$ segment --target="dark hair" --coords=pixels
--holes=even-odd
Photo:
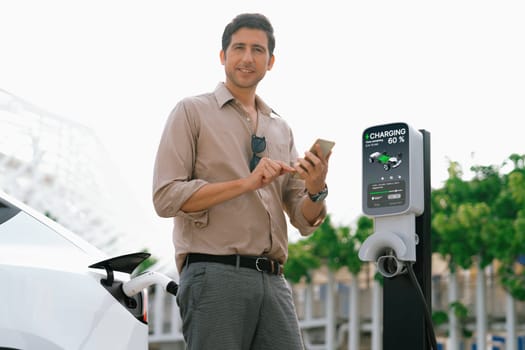
[[[275,40],[273,27],[267,17],[261,14],[253,13],[245,13],[237,16],[225,27],[222,38],[222,50],[225,52],[231,42],[232,35],[240,29],[243,28],[258,29],[263,31],[266,33],[268,40],[268,46],[270,57],[272,57],[275,46]]]

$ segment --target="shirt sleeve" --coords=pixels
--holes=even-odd
[[[184,100],[177,104],[169,116],[160,140],[154,164],[153,179],[153,204],[158,215],[162,217],[174,217],[180,215],[184,216],[189,215],[181,211],[181,207],[193,193],[206,184],[207,182],[201,179],[192,179],[193,169],[195,164],[198,133],[198,120],[186,109]],[[205,211],[191,214],[199,217],[203,215]]]
[[[306,236],[312,233],[320,226],[327,214],[326,206],[323,202],[323,208],[321,212],[314,222],[313,225],[308,222],[304,216],[302,211],[302,207],[305,200],[310,200],[308,197],[303,184],[302,189],[293,191],[288,195],[296,198],[290,199],[288,203],[290,222],[293,226],[297,228],[301,235]],[[304,181],[300,180],[290,180],[293,181],[300,181],[304,183]]]

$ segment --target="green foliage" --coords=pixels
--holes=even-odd
[[[344,250],[341,252],[342,254],[343,265],[347,267],[350,272],[354,275],[357,275],[360,271],[362,267],[363,263],[358,256],[359,249],[361,245],[373,232],[373,220],[364,216],[360,216],[357,222],[357,227],[356,231],[354,235],[350,235],[350,231],[348,230],[346,239],[343,241],[344,246]]]
[[[362,242],[366,239],[373,229],[373,220],[362,216],[358,220],[356,233],[352,235],[349,226],[344,226],[334,227],[331,221],[329,214],[320,226],[311,236],[289,244],[289,253],[287,262],[285,265],[285,276],[293,283],[297,283],[304,277],[307,281],[311,281],[311,272],[325,263],[333,272],[343,267],[347,267],[352,274],[358,274],[361,269],[363,263],[358,256],[358,252]]]
[[[486,222],[490,209],[485,203],[466,203],[455,205],[456,210],[448,215],[441,213],[436,213],[432,223],[434,230],[440,237],[439,246],[435,249],[444,256],[449,255],[451,262],[467,269],[474,263],[473,259],[480,255],[484,256],[488,254],[482,250],[484,249],[482,238],[487,235],[490,236],[490,234],[483,235],[482,231],[487,230]]]
[[[341,248],[340,242],[342,234],[341,230],[337,230],[331,223],[331,217],[327,216],[326,218],[317,230],[307,239],[310,244],[311,253],[320,259],[322,263],[326,263],[331,270],[336,270],[340,267],[341,257]]]
[[[145,260],[140,264],[137,267],[133,273],[138,275],[139,274],[145,271],[146,271],[152,266],[157,263],[158,260],[155,258],[151,256]],[[149,249],[144,248],[141,252],[146,253],[150,252],[147,250]]]
[[[44,215],[47,217],[52,220],[56,222],[58,222],[57,217],[53,215],[50,211],[46,211],[45,210]]]
[[[468,309],[465,305],[458,301],[457,301],[450,303],[449,307],[454,313],[461,327],[463,337],[468,338],[472,337],[473,333],[469,330],[466,327],[468,319]]]
[[[513,265],[509,264],[504,264],[498,269],[498,273],[501,283],[506,290],[516,299],[520,301],[525,301],[525,287],[524,289],[525,281],[525,274],[523,270],[519,271]]]
[[[476,165],[470,169],[475,173],[471,181],[463,181],[460,164],[450,161],[449,170],[449,179],[445,182],[443,188],[432,191],[432,239],[433,249],[449,261],[451,271],[458,265],[466,269],[479,262],[482,268],[497,260],[501,262],[500,275],[502,284],[516,299],[525,298],[525,278],[518,273],[514,267],[517,257],[525,252],[525,155],[512,154],[509,159],[514,165],[514,169],[508,174],[500,174],[500,168],[492,165],[488,166]]]
[[[512,161],[514,165],[514,169],[521,169],[525,168],[525,155],[511,154],[508,159]]]
[[[521,171],[515,170],[509,174],[508,179],[508,185],[509,191],[511,198],[515,201],[516,205],[521,206],[525,205],[525,174]]]
[[[433,324],[435,327],[439,327],[441,325],[445,324],[449,321],[448,314],[444,311],[440,310],[437,310],[432,312],[432,320]]]
[[[472,337],[473,333],[467,329],[468,315],[468,311],[467,307],[460,302],[456,301],[449,304],[449,310],[452,310],[457,319],[462,331],[463,337],[468,338]],[[432,319],[434,326],[438,327],[447,323],[449,319],[447,311],[441,310],[437,310],[432,312]]]
[[[309,284],[312,277],[310,272],[320,266],[320,261],[312,252],[311,246],[307,239],[302,239],[294,243],[289,244],[288,253],[288,260],[284,267],[284,272],[287,279],[293,283],[298,283],[304,276]]]
[[[454,313],[458,320],[462,321],[466,321],[466,320],[468,316],[468,309],[465,305],[458,301],[457,301],[450,303],[449,307]]]

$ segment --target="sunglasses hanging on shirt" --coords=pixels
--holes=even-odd
[[[250,161],[249,167],[251,172],[255,169],[259,162],[261,158],[261,157],[256,154],[263,152],[266,148],[266,141],[264,135],[263,137],[259,137],[255,135],[252,135],[251,141],[252,157]]]

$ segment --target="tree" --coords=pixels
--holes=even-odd
[[[358,219],[356,232],[352,236],[350,227],[346,226],[334,227],[331,221],[331,217],[327,216],[319,228],[310,236],[289,245],[289,254],[285,269],[286,278],[293,283],[297,283],[304,277],[309,284],[312,278],[311,273],[322,265],[328,266],[328,282],[327,317],[328,321],[327,328],[327,345],[330,349],[334,341],[335,321],[333,301],[334,275],[340,268],[347,268],[353,277],[350,287],[350,308],[349,313],[351,322],[349,348],[358,350],[359,342],[359,292],[357,280],[357,276],[361,270],[363,263],[358,256],[358,251],[361,244],[371,233],[373,229],[373,223],[371,219],[363,216]]]
[[[516,262],[525,249],[525,219],[525,194],[524,157],[514,154],[509,157],[515,168],[507,175],[500,175],[501,166],[473,166],[474,178],[468,182],[461,179],[462,172],[458,163],[450,162],[449,177],[442,189],[432,192],[433,217],[432,222],[434,245],[437,252],[448,259],[451,273],[451,289],[456,266],[468,269],[475,263],[478,269],[477,298],[478,346],[483,347],[486,330],[484,269],[496,260],[501,262],[498,275],[505,289],[515,298],[525,298],[525,280],[516,268]]]
[[[494,260],[493,240],[497,239],[497,226],[493,224],[491,209],[487,203],[491,203],[499,194],[501,187],[501,183],[497,169],[492,166],[484,167],[480,166],[471,168],[475,173],[474,179],[469,182],[463,181],[461,168],[458,163],[451,162],[449,166],[449,178],[441,190],[437,190],[432,193],[433,216],[432,221],[432,228],[434,239],[434,249],[449,261],[450,273],[450,288],[457,289],[456,278],[456,266],[468,269],[474,264],[478,266],[477,301],[477,319],[478,347],[485,348],[485,341],[486,325],[484,268]],[[449,345],[453,349],[458,349],[459,343],[458,320],[454,311],[454,306],[458,302],[456,289],[449,292],[449,312],[451,340]]]
[[[305,278],[307,283],[311,283],[312,279],[311,271],[320,267],[320,261],[313,253],[310,242],[306,239],[301,239],[296,242],[288,244],[288,258],[284,268],[284,272],[287,279],[292,283],[299,283],[303,277]]]
[[[518,262],[525,252],[525,168],[524,163],[525,155],[512,154],[509,158],[514,163],[514,168],[505,178],[506,186],[498,201],[498,205],[500,216],[509,223],[505,228],[503,235],[508,237],[508,244],[496,248],[497,252],[497,256],[501,263],[500,267],[498,271],[498,275],[503,286],[512,296],[518,300],[525,301],[525,275]]]

